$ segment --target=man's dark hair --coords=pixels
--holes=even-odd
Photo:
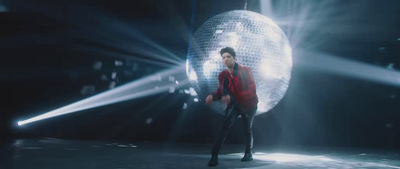
[[[236,57],[236,54],[233,48],[229,47],[224,47],[226,48],[222,48],[220,51],[220,53],[221,57],[223,53],[227,52],[233,56],[234,57]]]

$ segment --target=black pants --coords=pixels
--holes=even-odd
[[[235,121],[239,115],[241,115],[244,125],[244,126],[246,141],[245,153],[251,153],[251,152],[253,145],[252,123],[253,123],[254,116],[257,110],[257,107],[247,111],[243,111],[243,110],[240,105],[232,105],[231,108],[227,110],[224,123],[216,140],[213,146],[212,150],[212,154],[214,155],[218,154],[225,139],[229,131],[232,127]]]

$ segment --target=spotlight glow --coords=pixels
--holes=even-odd
[[[159,79],[167,79],[171,76],[175,75],[178,77],[183,72],[186,66],[182,65],[181,66],[155,74],[133,82],[129,83],[108,91],[99,94],[77,102],[68,105],[43,114],[23,121],[19,121],[17,125],[21,126],[25,124],[41,120],[62,115],[92,108],[106,105],[124,101],[139,98],[156,94],[169,91],[171,87],[178,88],[189,84],[189,79],[179,79],[179,84],[166,80],[166,82]]]
[[[287,34],[293,50],[294,59],[297,66],[338,75],[367,80],[391,85],[400,86],[400,72],[391,69],[391,64],[386,68],[346,59],[342,56],[337,56],[333,55],[329,46],[335,46],[335,50],[339,49],[347,52],[362,55],[369,51],[369,46],[362,43],[351,44],[355,42],[372,42],[377,41],[373,35],[387,32],[388,27],[387,23],[392,23],[396,18],[387,18],[368,27],[363,26],[362,22],[365,18],[365,13],[362,11],[375,7],[378,2],[371,1],[367,3],[347,2],[346,8],[337,8],[337,1],[320,1],[316,2],[312,1],[290,1],[290,3],[286,1],[280,1],[274,4],[270,1],[260,1],[261,13],[275,20],[278,25],[286,28],[285,33]],[[397,7],[380,4],[387,11],[398,11]],[[289,7],[290,9],[285,17],[281,15],[281,11],[285,11]],[[383,46],[378,48],[381,52],[388,49]],[[271,66],[267,66],[263,70],[268,73]],[[292,49],[286,48],[288,54]],[[330,25],[332,23],[342,23],[340,24]],[[339,13],[343,13],[343,15],[336,15]],[[339,45],[332,45],[337,43]]]

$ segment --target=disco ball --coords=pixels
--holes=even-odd
[[[257,115],[267,112],[279,102],[285,94],[288,87],[291,75],[292,63],[291,47],[287,38],[283,31],[270,18],[254,12],[243,10],[235,10],[216,15],[204,23],[194,34],[191,43],[187,58],[186,67],[186,72],[190,82],[198,95],[203,101],[209,93],[215,92],[218,87],[218,75],[225,68],[219,53],[220,49],[227,47],[231,47],[235,49],[236,53],[236,62],[251,68],[254,78],[257,90],[257,94],[259,99]],[[214,102],[211,107],[222,114],[226,106],[220,102]]]

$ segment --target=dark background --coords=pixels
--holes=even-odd
[[[117,86],[168,68],[169,66],[154,65],[144,60],[164,62],[147,56],[141,50],[149,50],[164,56],[164,54],[141,40],[142,34],[185,61],[190,35],[203,23],[212,16],[230,10],[243,9],[245,0],[175,0],[159,1],[155,0],[141,1],[81,1],[15,0],[13,1],[0,1],[4,8],[0,15],[0,89],[2,98],[0,116],[1,138],[42,137],[51,137],[75,139],[116,139],[134,141],[159,141],[200,142],[211,143],[223,118],[202,103],[193,102],[192,96],[180,92],[160,94],[82,111],[33,123],[22,127],[17,127],[16,122],[63,106],[107,90],[111,79],[101,80],[102,76],[110,77],[112,72],[118,72]],[[255,145],[296,145],[395,148],[400,148],[400,95],[398,86],[386,84],[320,71],[298,64],[303,57],[296,52],[302,50],[314,50],[386,69],[391,63],[394,71],[399,71],[400,31],[400,2],[393,0],[384,1],[370,0],[349,2],[338,0],[330,0],[329,9],[335,9],[332,15],[323,16],[323,21],[316,20],[315,29],[300,30],[306,35],[299,39],[294,39],[291,33],[297,24],[282,25],[282,29],[287,33],[290,41],[295,40],[301,41],[293,46],[293,66],[291,82],[285,97],[274,109],[255,118],[254,127]],[[311,1],[272,0],[271,3],[277,18],[299,15]],[[226,143],[243,143],[241,124],[238,120]],[[248,0],[247,10],[261,12],[260,1]],[[95,86],[95,91],[91,93],[82,93],[82,88],[87,85]],[[328,7],[313,5],[311,10],[324,10]],[[93,65],[100,61],[103,65],[100,70],[93,69]],[[321,37],[319,43],[310,48],[316,37]],[[116,60],[125,63],[122,67],[114,66]],[[188,105],[188,109],[182,109],[184,102]],[[323,29],[336,30],[327,32]]]

